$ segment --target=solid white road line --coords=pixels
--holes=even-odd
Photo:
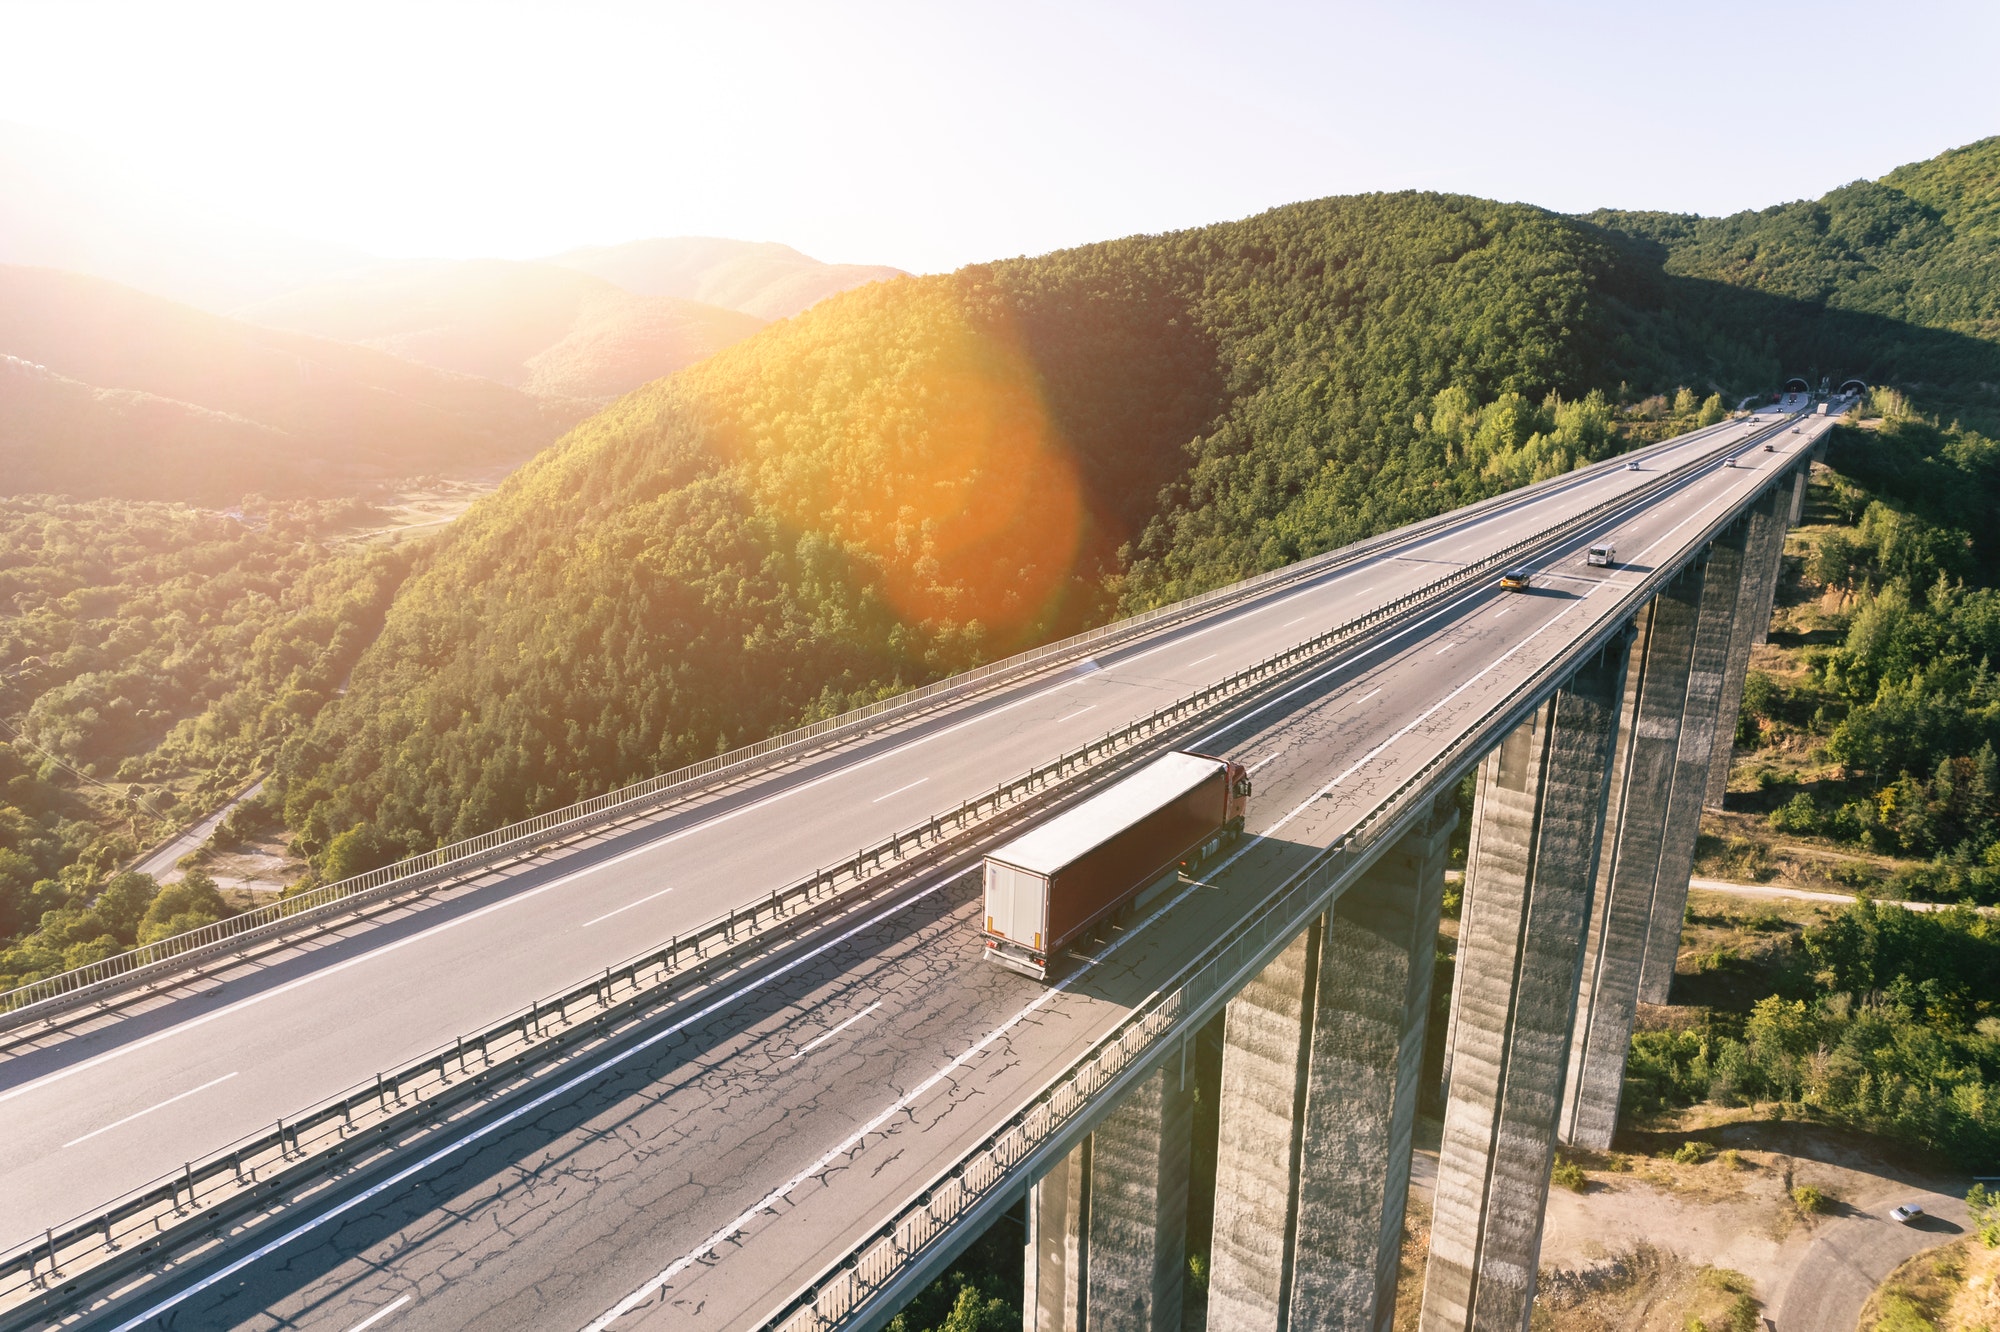
[[[584,923],[580,928],[588,928],[625,912],[674,892],[678,885],[659,890],[640,899],[627,903]]]
[[[926,776],[881,796],[874,798],[870,803],[878,803],[913,789],[926,783],[930,779]]]
[[[237,1072],[233,1071],[198,1087],[180,1093],[63,1144],[64,1148],[77,1145],[130,1123],[137,1119],[216,1086],[237,1076]]]
[[[874,1119],[675,1261],[585,1327],[584,1332],[604,1332],[612,1323],[665,1288],[674,1278],[744,1230],[757,1216],[775,1207],[805,1182],[866,1141],[867,1137],[894,1118],[1010,1030],[1084,976],[1203,886],[1194,883],[1065,977],[877,1115]],[[1581,598],[1489,666],[1451,692],[1421,715],[1264,831],[1251,838],[1204,879],[1215,878],[1314,803],[1322,795],[1499,666],[1580,604]]]
[[[413,1296],[405,1294],[352,1326],[347,1332],[363,1332],[389,1316],[410,1302]]]
[[[882,1007],[884,1001],[875,1001],[802,1047],[791,1056],[792,1059],[800,1058],[827,1041]]]

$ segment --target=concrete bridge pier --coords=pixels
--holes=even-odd
[[[1661,851],[1692,652],[1702,577],[1698,565],[1674,579],[1636,615],[1623,688],[1601,846],[1558,1133],[1564,1143],[1601,1150],[1609,1147],[1616,1124],[1626,1056],[1654,907]]]
[[[1142,1081],[1086,1139],[1035,1185],[1029,1197],[1023,1309],[1026,1332],[1083,1332],[1093,1328],[1131,1332],[1179,1332],[1182,1321],[1193,1086],[1179,1064],[1171,1064]]]
[[[1704,803],[1707,808],[1722,809],[1733,755],[1736,724],[1740,712],[1751,648],[1767,634],[1781,563],[1786,529],[1784,514],[1789,502],[1790,486],[1774,485],[1748,513],[1745,547],[1737,599],[1739,611],[1732,624]]]
[[[1456,815],[1446,797],[1227,1006],[1223,1055],[1214,1225],[1206,1323],[1210,1332],[1276,1332],[1280,1329],[1386,1329],[1393,1318],[1396,1277],[1444,871]]]
[[[1699,568],[1700,593],[1678,740],[1676,744],[1651,922],[1639,988],[1639,1001],[1663,1005],[1669,998],[1683,928],[1689,877],[1692,869],[1714,747],[1730,741],[1718,736],[1718,715],[1742,577],[1747,525],[1739,522],[1715,539]]]
[[[1622,641],[1600,653],[1494,750],[1483,763],[1469,851],[1459,947],[1453,1056],[1420,1327],[1427,1332],[1525,1328],[1532,1301],[1546,1197],[1611,772],[1627,652]]]
[[[1769,624],[1777,589],[1782,577],[1782,562],[1784,534],[1799,521],[1809,480],[1810,465],[1802,462],[1794,473],[1779,482],[1770,498],[1780,529],[1776,542],[1777,548],[1760,601],[1760,612],[1755,619],[1753,642],[1760,645],[1768,641]]]

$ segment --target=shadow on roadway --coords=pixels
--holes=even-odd
[[[249,1321],[332,1276],[336,1284],[275,1316],[284,1327],[337,1319],[333,1311],[353,1288],[386,1275],[434,1289],[447,1269],[453,1282],[469,1272],[467,1250],[484,1252],[529,1241],[544,1223],[569,1226],[576,1218],[547,1215],[578,1188],[607,1187],[622,1204],[652,1189],[692,1188],[699,1197],[743,1181],[724,1178],[730,1156],[783,1141],[782,1131],[760,1134],[754,1125],[785,1099],[801,1067],[789,1061],[872,995],[908,999],[938,985],[966,981],[1010,1013],[1034,997],[1036,983],[984,961],[975,930],[980,893],[978,875],[960,874],[936,891],[777,981],[760,987],[541,1108],[184,1303],[158,1326],[205,1329]],[[828,1062],[797,1096],[807,1104],[844,1094],[864,1097],[870,1114],[895,1092],[884,1082],[842,1078],[838,1062]],[[598,1065],[660,1030],[657,1021],[543,1079],[545,1090]],[[659,1214],[640,1204],[641,1231],[671,1247],[691,1247],[714,1227],[701,1217],[669,1240]],[[415,1150],[431,1152],[508,1112],[507,1103],[453,1126]],[[388,1171],[373,1171],[344,1183],[314,1206],[317,1212],[364,1191]],[[239,1255],[239,1250],[190,1267],[150,1297],[186,1286]],[[768,1179],[755,1180],[758,1194],[799,1167],[777,1152]],[[815,1139],[792,1150],[809,1162],[832,1144]],[[892,1040],[903,1029],[885,1012],[873,1033]],[[924,1074],[938,1055],[916,1042]],[[366,1253],[349,1278],[338,1278],[340,1267]],[[539,1325],[535,1312],[523,1308],[517,1325]],[[734,1140],[719,1137],[720,1124],[736,1124]],[[692,1006],[662,1011],[669,1024]],[[817,1010],[833,1015],[820,1024],[809,1021]]]

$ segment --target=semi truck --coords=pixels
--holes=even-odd
[[[1252,784],[1245,768],[1229,759],[1177,750],[1160,757],[1101,792],[991,851],[984,859],[984,948],[988,960],[1039,979],[1047,979],[1051,964],[1073,940],[1140,900],[1149,889],[1200,865],[1241,834]]]

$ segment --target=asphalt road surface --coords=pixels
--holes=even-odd
[[[238,1269],[190,1268],[161,1289],[156,1324],[174,1327],[559,1326],[740,1327],[770,1312],[1026,1101],[1297,864],[1334,839],[1494,702],[1611,615],[1619,589],[1640,581],[1813,439],[1817,423],[1736,469],[1710,468],[1614,528],[1580,535],[1524,595],[1483,588],[1454,598],[1389,641],[1310,676],[1196,741],[1256,769],[1251,833],[1232,861],[1042,985],[984,962],[976,939],[976,883],[950,874],[804,961],[597,1068],[568,1069],[569,1089],[399,1185],[367,1197],[333,1196],[271,1231],[298,1235]],[[0,1175],[9,1225],[79,1208],[79,1176],[100,1192],[237,1124],[247,1129],[717,913],[736,891],[749,898],[1205,683],[1555,520],[1647,478],[1618,467],[1426,542],[1050,680],[1043,680],[473,890],[337,945],[301,953],[214,997],[166,1007],[137,1040],[130,1021],[42,1052],[43,1070],[0,1096]],[[1587,568],[1584,545],[1615,536],[1624,568]],[[85,1168],[57,1139],[82,1133],[106,1166]]]
[[[1963,1199],[1918,1189],[1874,1199],[1817,1223],[1821,1231],[1798,1265],[1776,1304],[1771,1320],[1778,1332],[1820,1332],[1855,1328],[1868,1298],[1899,1264],[1918,1253],[1954,1240],[1965,1233],[1970,1221]],[[1893,1206],[1915,1201],[1928,1215],[1914,1226],[1895,1222],[1886,1215]]]

